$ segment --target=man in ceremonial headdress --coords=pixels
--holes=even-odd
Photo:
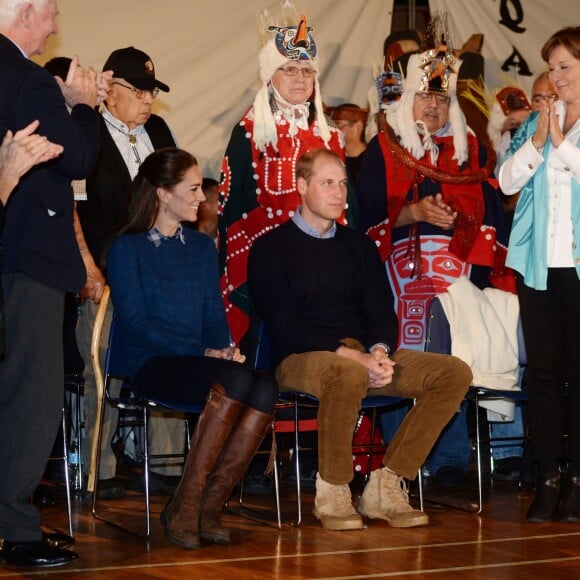
[[[358,189],[360,227],[375,241],[386,267],[397,305],[399,324],[399,348],[422,349],[429,303],[435,294],[443,292],[459,277],[466,276],[479,288],[492,285],[511,292],[514,288],[513,274],[505,266],[507,235],[496,181],[492,176],[496,157],[486,150],[467,125],[456,94],[458,72],[461,64],[453,54],[445,14],[438,14],[425,36],[433,48],[409,57],[401,100],[386,111],[387,126],[369,143],[359,174]]]

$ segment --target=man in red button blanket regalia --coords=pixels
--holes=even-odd
[[[395,299],[399,326],[398,348],[423,350],[429,305],[435,294],[443,292],[461,276],[466,276],[479,288],[493,285],[504,290],[515,291],[513,273],[505,267],[507,232],[497,182],[493,177],[495,158],[468,128],[456,94],[458,72],[461,64],[454,55],[448,34],[445,14],[435,15],[425,40],[433,49],[409,57],[401,100],[386,109],[386,125],[368,145],[358,180],[359,225],[375,242],[384,262]],[[469,444],[466,416],[462,411],[451,421],[427,461],[427,468],[440,484],[461,485],[469,458]],[[389,422],[396,429],[397,419],[389,416]]]
[[[261,235],[287,221],[301,204],[294,177],[296,160],[305,152],[315,148],[328,147],[345,159],[343,139],[337,128],[328,124],[324,114],[317,75],[319,68],[316,45],[303,15],[298,26],[268,27],[275,35],[268,39],[259,54],[260,77],[263,84],[252,105],[233,131],[222,164],[219,215],[219,245],[222,293],[233,339],[238,343],[249,327],[250,302],[246,282],[247,259],[251,245]]]
[[[444,291],[460,275],[468,276],[479,288],[491,285],[514,292],[513,274],[505,266],[507,238],[497,181],[492,177],[495,159],[467,126],[456,96],[457,73],[460,65],[448,43],[440,39],[449,37],[441,27],[446,27],[445,19],[440,19],[431,31],[435,48],[409,57],[401,100],[386,111],[387,125],[369,144],[361,168],[357,193],[360,227],[374,240],[385,263],[397,305],[399,324],[399,348],[422,349],[428,305],[434,294]]]

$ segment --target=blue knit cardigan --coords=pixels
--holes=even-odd
[[[111,288],[114,310],[118,317],[125,343],[125,350],[128,374],[131,378],[147,360],[155,356],[203,355],[206,348],[224,349],[229,343],[229,334],[219,284],[217,253],[213,240],[204,234],[184,228],[184,244],[178,237],[164,238],[158,248],[147,237],[147,233],[126,234],[115,239],[109,249],[107,260],[107,278]]]

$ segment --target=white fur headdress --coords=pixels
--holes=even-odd
[[[384,60],[383,58],[380,68],[373,66],[373,83],[369,89],[368,93],[369,111],[365,132],[365,136],[367,143],[377,134],[378,130],[376,119],[376,115],[381,112],[386,116],[388,110],[396,106],[400,98],[402,91],[402,73],[384,69],[383,64]]]
[[[461,165],[468,159],[467,136],[468,130],[465,117],[460,107],[457,97],[457,79],[461,61],[454,56],[448,33],[446,14],[437,13],[433,20],[430,32],[434,48],[427,50],[420,54],[411,55],[407,64],[406,76],[403,82],[403,94],[396,107],[387,111],[387,120],[400,138],[401,144],[417,159],[422,158],[426,151],[414,120],[413,108],[416,93],[427,91],[445,94],[450,98],[448,120],[453,135],[454,151],[453,158]]]
[[[274,32],[274,36],[267,39],[259,54],[260,77],[262,85],[254,100],[254,139],[256,148],[262,151],[269,145],[277,149],[277,133],[275,121],[270,104],[271,86],[271,78],[280,67],[291,61],[308,60],[314,70],[319,71],[316,44],[310,33],[312,29],[308,27],[306,18],[303,14],[297,26],[268,26],[268,32]],[[318,76],[315,74],[313,93],[316,119],[322,139],[328,145],[330,138],[330,130],[325,119]]]

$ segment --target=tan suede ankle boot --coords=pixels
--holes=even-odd
[[[422,511],[414,509],[409,503],[407,487],[404,478],[384,467],[372,472],[369,480],[359,501],[358,512],[362,515],[372,519],[376,518],[386,520],[392,527],[413,527],[427,525],[429,520],[427,515]]]
[[[221,525],[220,518],[224,504],[230,495],[234,486],[242,477],[264,438],[271,429],[273,414],[265,413],[250,407],[245,407],[240,414],[237,422],[231,432],[213,472],[209,478],[203,495],[200,522],[200,537],[207,541],[218,544],[231,544],[229,530]]]
[[[320,520],[325,529],[334,530],[351,530],[363,528],[363,521],[352,505],[352,498],[349,486],[348,484],[336,485],[330,484],[323,480],[318,472],[316,480],[316,494],[313,512],[314,516]]]
[[[183,475],[173,496],[161,513],[161,520],[167,537],[171,542],[188,549],[196,549],[200,547],[199,522],[202,494],[210,474],[244,405],[240,402],[227,397],[222,385],[214,385],[211,390],[205,407],[199,418],[192,440]]]

